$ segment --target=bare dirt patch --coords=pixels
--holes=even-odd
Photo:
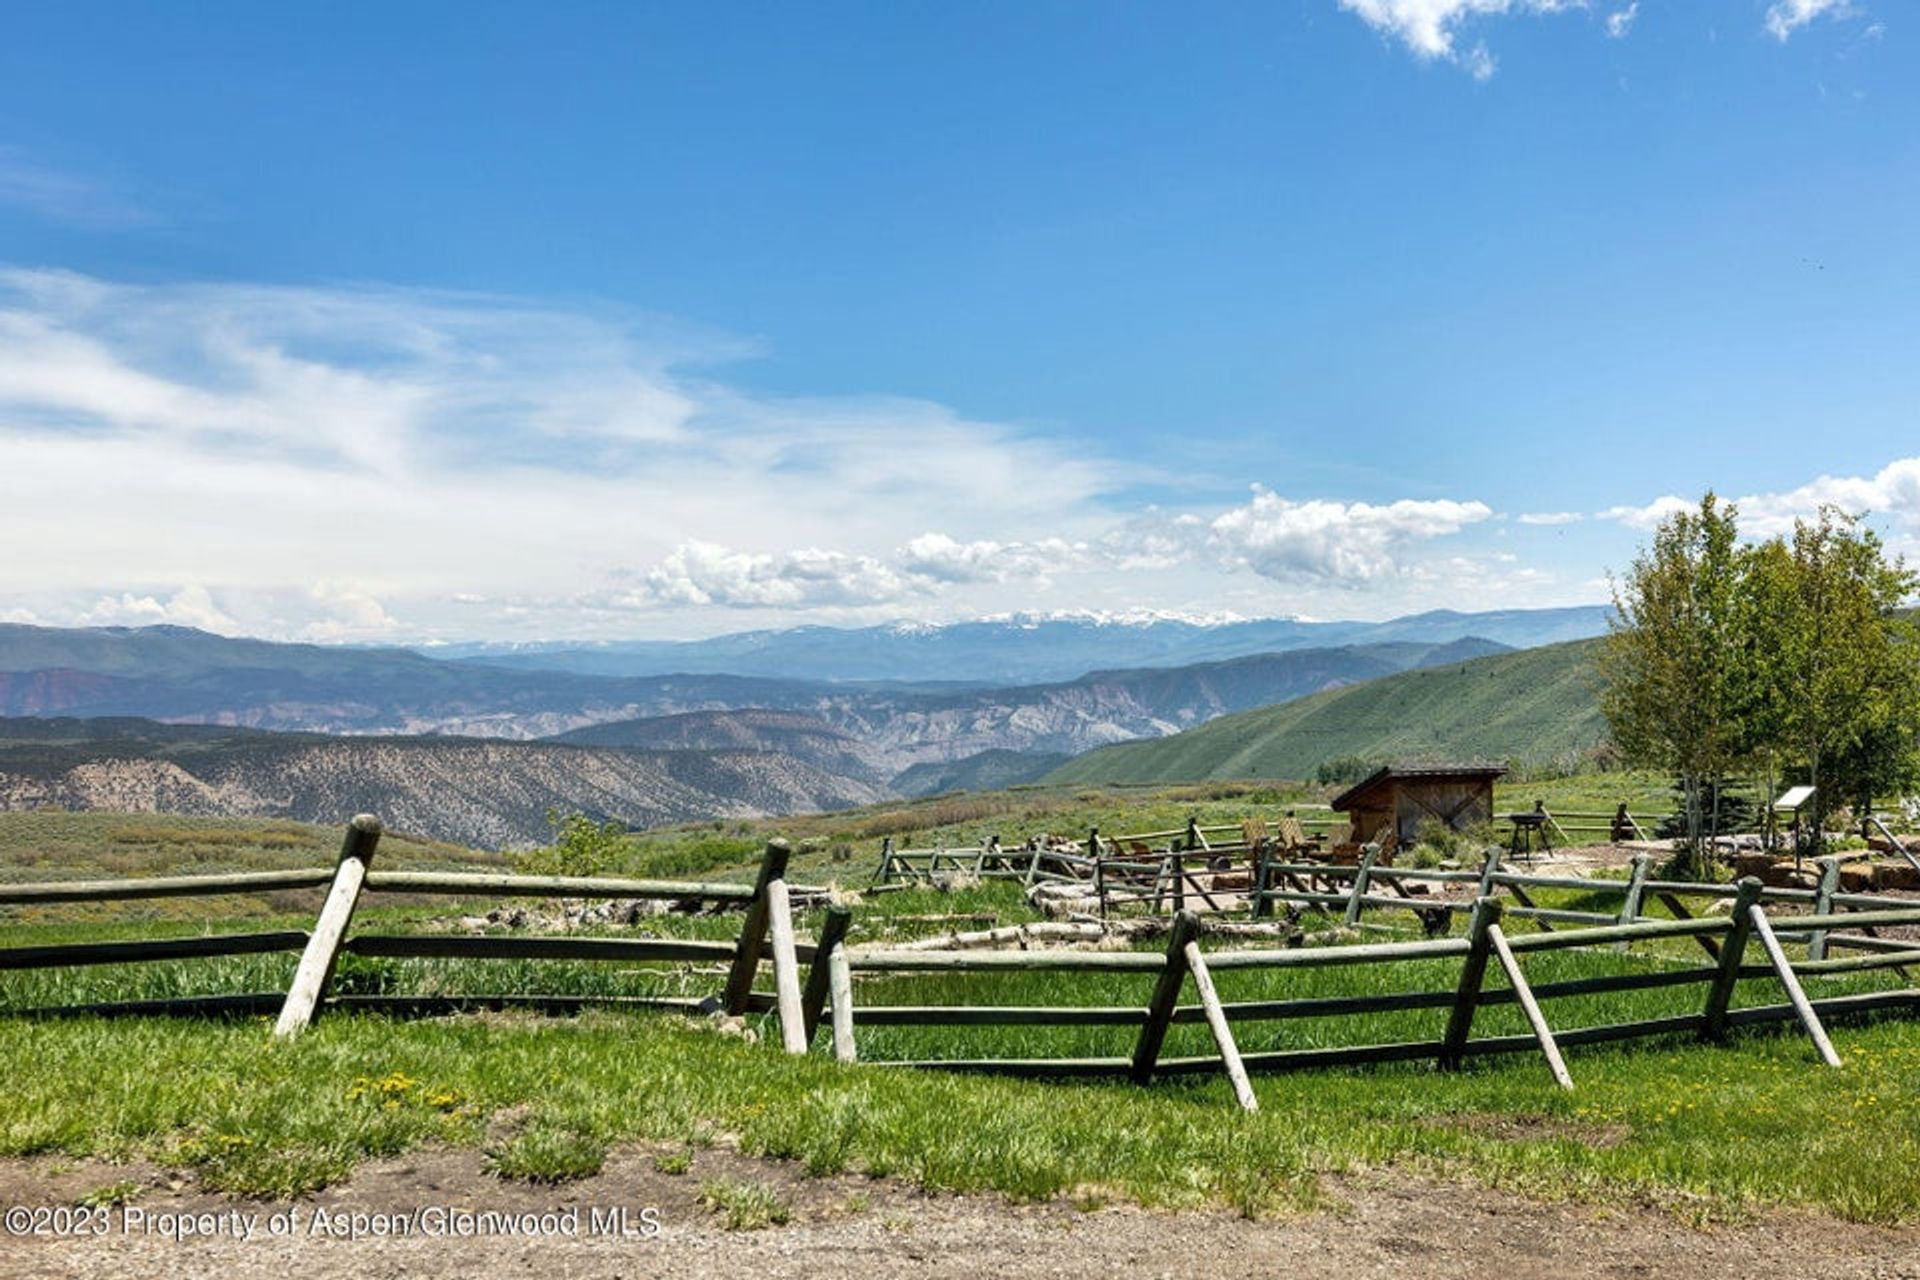
[[[221,1278],[510,1275],[704,1278],[935,1277],[1289,1276],[1312,1277],[1687,1277],[1691,1280],[1743,1280],[1754,1275],[1920,1280],[1920,1230],[1861,1227],[1813,1214],[1781,1212],[1744,1224],[1697,1231],[1669,1213],[1641,1205],[1543,1204],[1472,1184],[1443,1183],[1392,1171],[1327,1181],[1335,1208],[1305,1216],[1253,1222],[1222,1212],[1165,1213],[1130,1207],[1085,1208],[1063,1201],[1021,1206],[993,1197],[925,1195],[902,1183],[852,1176],[810,1178],[796,1167],[711,1148],[686,1154],[676,1148],[624,1148],[598,1177],[556,1188],[507,1183],[486,1175],[476,1152],[435,1150],[363,1166],[350,1182],[292,1206],[209,1196],[153,1167],[44,1160],[0,1162],[0,1204],[58,1204],[109,1184],[137,1181],[132,1203],[153,1219],[166,1212],[267,1214],[297,1211],[304,1226],[320,1211],[401,1216],[436,1207],[479,1213],[564,1215],[625,1208],[640,1234],[518,1231],[490,1237],[445,1238],[423,1233],[355,1239],[312,1233],[187,1239],[119,1227],[85,1239],[8,1238],[0,1247],[0,1276]],[[761,1188],[785,1208],[786,1225],[731,1231],[702,1190],[720,1184]],[[644,1235],[647,1209],[661,1229]]]

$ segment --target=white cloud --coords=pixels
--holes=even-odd
[[[309,588],[306,595],[316,614],[305,625],[303,635],[317,641],[338,641],[381,638],[392,633],[396,621],[375,597],[350,585],[330,583],[318,583]]]
[[[994,581],[1056,559],[1046,540],[1070,543],[1111,523],[1099,496],[1136,475],[1084,445],[966,418],[939,404],[889,396],[774,398],[749,394],[716,378],[712,370],[753,350],[735,339],[636,313],[401,289],[119,284],[62,272],[0,270],[0,540],[20,547],[58,538],[61,554],[0,558],[0,603],[52,619],[159,617],[182,583],[205,583],[244,628],[315,637],[427,628],[427,612],[485,628],[483,606],[452,612],[455,595],[523,604],[602,592],[620,566],[660,561],[682,545],[845,548],[851,563],[796,558],[744,586],[694,556],[673,599],[696,600],[711,577],[716,598],[810,601],[895,599],[903,573],[862,568],[899,548],[904,516],[954,542],[923,545],[913,591],[937,579]],[[1038,529],[1033,542],[1006,542],[1006,527]],[[314,581],[335,584],[324,601],[307,592]],[[811,584],[785,592],[773,583],[788,577]]]
[[[903,573],[946,583],[1001,582],[1018,579],[1045,584],[1049,574],[1085,561],[1088,549],[1055,537],[1034,542],[1003,542],[980,540],[962,543],[945,534],[929,532],[912,539],[901,548],[897,558]]]
[[[215,632],[231,633],[237,629],[236,621],[216,604],[207,588],[196,584],[182,586],[164,601],[150,595],[137,597],[130,593],[100,598],[91,608],[75,620],[82,626],[143,626],[165,624],[194,627]]]
[[[1920,456],[1894,460],[1873,475],[1864,477],[1824,476],[1785,492],[1750,495],[1736,499],[1742,531],[1763,537],[1789,531],[1795,519],[1814,516],[1821,505],[1831,504],[1853,513],[1869,513],[1920,533]]]
[[[876,558],[814,548],[775,553],[747,553],[704,542],[688,542],[679,546],[644,575],[644,595],[625,599],[626,604],[662,603],[748,607],[804,608],[826,605],[862,605],[897,602],[914,590],[913,584]]]
[[[1677,511],[1695,509],[1699,503],[1672,495],[1664,495],[1644,505],[1615,505],[1596,514],[1599,519],[1615,521],[1635,529],[1650,530]]]
[[[1293,501],[1257,487],[1253,501],[1217,516],[1205,526],[1205,544],[1229,564],[1243,566],[1264,577],[1285,582],[1324,581],[1356,586],[1392,576],[1404,570],[1406,553],[1413,544],[1455,533],[1494,514],[1484,503],[1447,500],[1402,500],[1382,505],[1315,500]]]
[[[1609,13],[1605,20],[1605,28],[1608,38],[1621,39],[1629,34],[1637,18],[1639,5],[1637,0],[1633,0],[1626,7]]]
[[[1775,39],[1784,42],[1797,30],[1822,17],[1842,18],[1851,16],[1854,10],[1849,0],[1776,0],[1766,11],[1764,22],[1765,28]]]
[[[1893,460],[1871,476],[1822,476],[1790,490],[1746,495],[1732,499],[1742,534],[1763,538],[1790,531],[1795,520],[1814,517],[1822,505],[1833,505],[1849,512],[1871,514],[1911,532],[1920,532],[1920,456]],[[1651,529],[1675,511],[1696,509],[1699,502],[1668,494],[1642,506],[1617,506],[1600,513],[1601,518],[1615,520],[1637,529]]]
[[[1341,8],[1350,11],[1380,32],[1399,40],[1420,59],[1460,62],[1476,79],[1485,80],[1492,75],[1496,63],[1483,42],[1461,51],[1456,42],[1461,28],[1473,20],[1519,13],[1539,15],[1586,7],[1585,0],[1338,0]]]
[[[1580,522],[1585,518],[1578,512],[1563,511],[1552,512],[1522,513],[1515,518],[1519,524],[1533,526],[1562,526]]]

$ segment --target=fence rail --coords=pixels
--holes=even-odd
[[[79,1014],[242,1013],[276,1016],[276,1036],[296,1036],[327,1005],[418,1010],[493,1005],[575,1008],[595,1004],[776,1012],[785,1048],[802,1053],[810,1029],[802,1024],[800,967],[811,965],[816,1011],[825,996],[826,973],[817,960],[818,946],[795,938],[786,870],[791,851],[783,840],[768,843],[753,885],[610,878],[426,872],[379,872],[369,869],[383,829],[377,819],[365,814],[351,820],[335,868],[141,880],[75,881],[0,886],[0,906],[217,896],[325,886],[327,894],[311,929],[141,940],[0,947],[0,971],[65,968],[199,958],[298,952],[300,958],[287,991],[83,1004],[27,1011],[37,1015]],[[735,940],[352,933],[351,926],[361,898],[366,892],[478,897],[652,899],[745,909],[742,929]],[[723,994],[706,1000],[639,996],[372,996],[329,993],[335,965],[346,954],[366,957],[722,964],[728,973]],[[769,995],[753,989],[762,960],[771,960],[775,990]],[[829,916],[832,942],[846,931],[845,913]]]
[[[0,948],[0,971],[294,952],[301,956],[288,991],[73,1006],[29,1013],[249,1012],[277,1015],[276,1035],[295,1036],[326,1006],[426,1010],[529,1004],[564,1010],[594,1004],[771,1013],[787,1053],[804,1054],[824,1023],[836,1059],[858,1061],[860,1027],[1058,1026],[1132,1028],[1133,1052],[1100,1057],[919,1059],[891,1064],[1039,1076],[1121,1075],[1144,1084],[1161,1075],[1225,1074],[1241,1107],[1258,1107],[1248,1077],[1266,1071],[1430,1059],[1446,1070],[1488,1053],[1539,1052],[1560,1087],[1573,1087],[1563,1048],[1665,1034],[1720,1040],[1733,1028],[1775,1022],[1797,1022],[1829,1065],[1839,1064],[1823,1020],[1839,1014],[1920,1009],[1920,988],[1811,997],[1801,981],[1920,966],[1920,940],[1879,936],[1878,929],[1920,927],[1920,902],[1839,891],[1838,858],[1821,859],[1816,888],[1766,887],[1754,878],[1723,886],[1652,879],[1650,856],[1636,857],[1627,879],[1550,877],[1507,868],[1494,848],[1478,870],[1386,867],[1369,846],[1352,866],[1277,858],[1271,842],[1235,843],[1240,827],[1153,833],[1187,845],[1143,857],[1090,832],[1086,860],[1101,891],[1177,903],[1165,951],[986,951],[851,947],[849,910],[830,908],[815,942],[795,936],[786,842],[769,842],[752,885],[630,879],[370,870],[382,827],[364,814],[350,823],[334,870],[0,886],[0,906],[126,900],[326,887],[326,897],[310,929]],[[736,939],[358,933],[352,926],[363,894],[669,899],[742,910]],[[334,967],[344,954],[368,957],[705,964],[725,972],[723,990],[706,1000],[637,996],[368,996],[330,990]],[[1257,916],[1281,904],[1333,913],[1352,923],[1368,908],[1417,911],[1429,922],[1467,913],[1465,935],[1325,947],[1210,949],[1201,944],[1200,916],[1179,906],[1218,891],[1230,873]],[[1112,1005],[891,1004],[855,1001],[858,989],[900,975],[1047,972],[1139,978],[1139,1001]],[[1445,1011],[1446,1028],[1438,1038],[1242,1052],[1234,1028],[1251,1023],[1416,1010]],[[1448,987],[1223,1001],[1215,974],[1284,973],[1340,966],[1400,966],[1458,964]],[[1526,965],[1542,952],[1628,948],[1669,939],[1694,939],[1705,962],[1531,982]],[[1701,986],[1705,987],[1697,1012],[1556,1029],[1548,1015],[1557,1000]],[[1000,850],[991,842],[974,853],[978,869],[1035,877],[1036,850]],[[1540,906],[1529,894],[1545,888],[1619,897],[1617,912]],[[1525,1034],[1474,1035],[1479,1009],[1517,1005]],[[1205,1026],[1213,1053],[1181,1056],[1163,1053],[1171,1027]],[[1738,983],[1775,983],[1783,1002],[1733,1008]],[[1472,886],[1464,902],[1414,890]],[[1686,902],[1728,902],[1725,914],[1695,913]],[[763,961],[772,961],[772,992],[755,989]],[[1508,934],[1510,920],[1531,920],[1541,931]],[[1672,918],[1647,916],[1648,900],[1667,906]],[[1805,942],[1805,956],[1789,956],[1783,941]],[[1232,868],[1189,866],[1226,857]]]
[[[1718,1042],[1731,1028],[1781,1021],[1798,1021],[1827,1065],[1839,1065],[1821,1015],[1920,1007],[1920,989],[1808,998],[1800,978],[1899,966],[1920,957],[1920,942],[1898,951],[1838,960],[1790,960],[1779,943],[1756,879],[1733,886],[1735,909],[1725,917],[1641,921],[1509,936],[1501,926],[1509,904],[1488,895],[1475,898],[1466,937],[1313,948],[1204,951],[1198,944],[1199,916],[1188,911],[1177,915],[1165,953],[855,951],[836,941],[827,958],[830,968],[849,977],[833,987],[834,1053],[842,1061],[858,1060],[857,1027],[1034,1025],[1138,1028],[1133,1053],[1098,1057],[913,1059],[884,1065],[1047,1077],[1125,1075],[1143,1083],[1157,1075],[1223,1072],[1243,1109],[1258,1108],[1246,1076],[1252,1072],[1432,1059],[1443,1069],[1457,1068],[1467,1056],[1539,1051],[1557,1085],[1574,1087],[1561,1048],[1680,1033]],[[1128,973],[1154,982],[1139,1004],[1095,1006],[856,1004],[852,976],[953,972]],[[1238,1002],[1222,1002],[1212,982],[1213,973],[1276,971],[1352,965],[1396,965],[1458,959],[1458,981],[1452,989]],[[1241,1053],[1231,1028],[1238,1023],[1419,1009],[1448,1010],[1447,1028],[1438,1039]],[[1683,968],[1585,977],[1531,985],[1522,962],[1530,955],[1680,937],[1713,938],[1718,944],[1711,963]],[[1555,999],[1682,987],[1707,987],[1699,1012],[1555,1030],[1544,1010]],[[1800,927],[1920,925],[1920,904],[1861,912],[1832,911],[1795,920]],[[1169,1026],[1205,1022],[1215,1042],[1216,1054],[1165,1058],[1160,1052]],[[1519,1005],[1529,1032],[1475,1039],[1471,1032],[1478,1009],[1501,1004]],[[1782,1003],[1732,1009],[1736,985],[1743,980],[1772,980],[1788,998]],[[1485,982],[1489,965],[1497,965],[1508,985],[1494,988]],[[1763,963],[1746,963],[1749,941],[1759,941]],[[1179,1002],[1190,979],[1198,1003]]]

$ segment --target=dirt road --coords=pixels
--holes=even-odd
[[[858,1177],[804,1178],[792,1168],[704,1150],[684,1174],[662,1173],[646,1151],[622,1151],[599,1177],[557,1189],[506,1184],[486,1175],[471,1151],[434,1151],[363,1167],[349,1183],[294,1205],[228,1200],[170,1184],[164,1171],[35,1161],[0,1162],[0,1207],[69,1205],[89,1191],[130,1178],[146,1183],[129,1203],[67,1228],[99,1233],[61,1239],[13,1234],[0,1239],[0,1278],[164,1276],[169,1280],[348,1277],[673,1277],[678,1280],[934,1277],[1267,1277],[1681,1277],[1710,1280],[1773,1276],[1920,1280],[1920,1230],[1860,1227],[1805,1213],[1774,1213],[1752,1223],[1696,1230],[1671,1211],[1646,1206],[1545,1205],[1472,1185],[1441,1184],[1394,1172],[1328,1182],[1333,1208],[1305,1216],[1253,1222],[1222,1212],[1169,1213],[1060,1203],[1021,1207],[988,1197],[923,1195],[901,1184]],[[721,1211],[701,1202],[721,1184],[762,1186],[785,1207],[791,1221],[757,1230],[727,1229]]]

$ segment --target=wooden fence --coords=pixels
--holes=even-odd
[[[1734,910],[1725,917],[1646,921],[1508,936],[1500,925],[1507,904],[1486,895],[1475,900],[1467,936],[1424,941],[1277,950],[1204,951],[1197,943],[1198,916],[1178,914],[1166,953],[853,950],[841,942],[828,949],[834,1054],[842,1061],[857,1061],[856,1027],[1021,1025],[1138,1027],[1134,1052],[1116,1057],[918,1060],[889,1064],[1029,1076],[1126,1076],[1143,1083],[1157,1076],[1224,1072],[1242,1108],[1255,1109],[1248,1072],[1433,1059],[1441,1068],[1456,1068],[1466,1057],[1538,1050],[1561,1087],[1572,1088],[1561,1047],[1683,1033],[1718,1041],[1734,1026],[1798,1020],[1827,1066],[1840,1065],[1822,1022],[1822,1014],[1920,1008],[1920,990],[1909,989],[1808,999],[1800,976],[1848,973],[1920,963],[1920,942],[1903,943],[1898,950],[1841,959],[1789,960],[1762,905],[1763,887],[1751,878],[1734,887]],[[1128,973],[1153,982],[1141,1005],[1106,1007],[977,1005],[935,1007],[854,1003],[854,974],[1040,972]],[[1223,1003],[1212,982],[1213,972],[1300,970],[1319,966],[1398,965],[1445,958],[1461,961],[1453,989]],[[1232,1032],[1234,1023],[1416,1009],[1447,1009],[1448,1021],[1440,1039],[1242,1054]],[[1708,939],[1715,943],[1710,964],[1529,985],[1521,958],[1542,951],[1609,946],[1676,937]],[[1698,1013],[1554,1031],[1543,1010],[1554,999],[1685,985],[1708,988]],[[1799,927],[1826,931],[1847,927],[1920,924],[1920,905],[1799,918]],[[1526,1034],[1472,1038],[1476,1010],[1506,1001],[1520,1005],[1530,1030]],[[1216,1053],[1171,1059],[1160,1054],[1170,1025],[1201,1022],[1209,1027]],[[1730,1006],[1737,981],[1770,977],[1785,991],[1786,1002],[1739,1009]],[[1508,982],[1503,989],[1484,985],[1489,961],[1497,961]],[[1758,939],[1765,963],[1746,963],[1750,941]],[[1189,978],[1198,1003],[1179,1003]]]
[[[1353,868],[1261,858],[1251,899],[1257,912],[1283,902],[1336,912],[1352,923],[1367,907],[1470,914],[1466,936],[1345,946],[1207,950],[1194,911],[1176,912],[1165,952],[857,950],[848,945],[851,912],[832,907],[814,944],[795,937],[785,841],[769,842],[753,884],[371,870],[381,824],[364,814],[351,822],[334,869],[0,886],[0,907],[326,888],[325,900],[310,930],[0,948],[0,971],[296,952],[300,957],[288,991],[79,1006],[29,1013],[264,1013],[277,1016],[276,1035],[296,1036],[323,1008],[360,1005],[403,1010],[507,1003],[566,1008],[601,1002],[703,1012],[775,1014],[785,1051],[802,1054],[829,1018],[834,1056],[855,1062],[859,1026],[1104,1026],[1136,1028],[1133,1052],[1117,1057],[917,1060],[899,1065],[1038,1076],[1121,1075],[1144,1083],[1159,1076],[1225,1073],[1241,1106],[1254,1108],[1250,1072],[1431,1059],[1447,1069],[1478,1055],[1538,1050],[1558,1083],[1571,1088],[1562,1047],[1679,1033],[1717,1040],[1735,1026],[1797,1020],[1828,1065],[1839,1065],[1822,1021],[1831,1014],[1920,1008],[1920,988],[1809,998],[1799,979],[1920,965],[1920,940],[1877,936],[1882,927],[1920,925],[1920,903],[1837,890],[1839,858],[1824,860],[1816,889],[1657,881],[1643,856],[1627,881],[1568,879],[1507,872],[1494,849],[1479,872],[1388,868],[1365,855]],[[735,940],[355,933],[355,909],[367,892],[527,898],[662,899],[741,909],[744,921]],[[723,964],[724,989],[714,997],[390,997],[329,993],[340,955]],[[1138,975],[1143,1002],[1126,1006],[898,1005],[855,1002],[856,977],[949,972],[1034,972]],[[1399,966],[1457,959],[1457,980],[1445,989],[1223,1002],[1213,983],[1216,972],[1295,972],[1327,966]],[[1440,1038],[1242,1053],[1233,1030],[1240,1023],[1425,1009],[1447,1011]],[[1536,952],[1614,947],[1673,938],[1694,939],[1707,954],[1704,963],[1530,984],[1522,960]],[[1707,988],[1697,1013],[1555,1030],[1545,1014],[1555,999],[1686,986]],[[1527,891],[1546,887],[1621,895],[1618,913],[1538,907]],[[1477,1009],[1517,1003],[1526,1018],[1527,1034],[1473,1037]],[[1215,1052],[1181,1058],[1161,1053],[1171,1026],[1205,1023]],[[1734,1009],[1735,985],[1748,978],[1776,982],[1785,1002]],[[1426,901],[1402,891],[1417,882],[1475,887],[1471,902]],[[1726,915],[1693,914],[1686,900],[1729,898]],[[1649,920],[1640,910],[1649,897],[1665,903],[1675,918]],[[1508,936],[1504,917],[1531,919],[1542,931]],[[763,958],[772,961],[773,992],[754,989]],[[1806,958],[1789,958],[1782,936],[1807,941]],[[1504,988],[1486,985],[1490,964],[1506,975]],[[1109,855],[1094,836],[1095,871]],[[1767,908],[1805,911],[1777,920]],[[1181,853],[1219,854],[1219,845]]]
[[[1693,919],[1706,903],[1738,899],[1738,885],[1653,879],[1651,854],[1636,855],[1626,879],[1554,876],[1508,870],[1501,848],[1489,848],[1478,871],[1388,867],[1377,864],[1378,850],[1370,846],[1353,868],[1317,862],[1285,862],[1264,853],[1256,866],[1249,898],[1255,918],[1271,915],[1274,903],[1289,903],[1340,916],[1348,924],[1357,923],[1366,908],[1410,911],[1424,918],[1432,932],[1444,932],[1452,914],[1470,912],[1476,900],[1506,892],[1513,900],[1506,914],[1535,921],[1546,932],[1563,925],[1626,925],[1649,919],[1648,904],[1658,902],[1677,920]],[[1816,859],[1817,883],[1815,888],[1761,886],[1759,900],[1767,906],[1801,908],[1811,915],[1785,917],[1785,936],[1806,943],[1809,960],[1825,960],[1830,947],[1874,952],[1905,949],[1899,939],[1880,938],[1868,914],[1913,906],[1912,899],[1839,891],[1843,854]],[[1602,911],[1541,906],[1533,894],[1543,889],[1619,898],[1618,910]],[[1469,884],[1476,888],[1472,901],[1448,900],[1416,890]],[[1701,945],[1711,956],[1718,946],[1709,935],[1700,935]],[[1821,921],[1831,917],[1846,921],[1839,933]]]
[[[772,1010],[778,1017],[783,1044],[790,1052],[805,1052],[800,965],[807,964],[814,1008],[825,998],[826,970],[814,961],[819,945],[796,939],[786,870],[791,851],[784,840],[768,843],[754,884],[698,883],[609,878],[370,870],[382,829],[378,819],[363,814],[351,821],[335,868],[193,877],[0,885],[0,906],[212,896],[325,887],[327,894],[311,929],[168,939],[0,948],[0,971],[135,963],[185,958],[299,952],[300,958],[287,991],[90,1004],[29,1011],[38,1014],[238,1013],[276,1016],[275,1035],[292,1036],[305,1029],[323,1006],[366,1006],[421,1013],[503,1003],[566,1011],[594,1003],[734,1014]],[[350,933],[356,907],[365,892],[527,898],[654,899],[743,909],[743,926],[735,940]],[[724,989],[717,997],[564,997],[533,994],[508,997],[426,997],[335,995],[328,992],[335,967],[341,954],[381,957],[720,963],[728,967]],[[846,929],[848,914],[830,911],[820,943],[832,944]],[[753,989],[762,959],[771,959],[775,989],[771,995]]]

